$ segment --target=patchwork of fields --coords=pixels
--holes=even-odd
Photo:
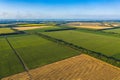
[[[69,31],[65,31],[57,32],[43,33],[48,35],[56,38],[61,39],[74,44],[88,49],[91,50],[98,52],[100,52],[106,55],[115,57],[116,58],[120,59],[120,48],[119,50],[120,46],[120,38],[109,36],[101,35],[90,33],[82,32],[78,31],[74,31],[73,30]]]
[[[108,29],[113,27],[101,26],[72,26],[78,28],[82,28],[93,29],[97,30],[102,29]]]
[[[120,35],[120,28],[115,29],[105,30],[102,30],[106,32],[110,32],[119,33]]]
[[[73,22],[65,24],[72,27],[81,28],[93,29],[97,30],[102,29],[106,29],[113,28],[115,26],[111,26],[109,23],[105,23],[91,22]]]
[[[48,64],[64,59],[66,59],[66,58],[74,56],[79,54],[79,52],[67,47],[63,46],[57,44],[44,39],[38,36],[34,35],[22,35],[24,36],[20,35],[22,36],[9,36],[8,39],[11,43],[15,49],[20,55],[23,59],[29,69],[35,68]],[[24,71],[23,70],[22,65],[19,61],[17,57],[13,52],[11,48],[9,46],[4,38],[0,38],[0,45],[1,43],[0,48],[1,48],[0,53],[3,56],[0,56],[0,65],[3,65],[1,66],[0,66],[0,70],[1,78],[6,76],[20,72]]]
[[[13,27],[14,29],[21,30],[29,30],[41,28],[51,27],[49,26],[41,26],[39,27]]]
[[[70,58],[60,61],[54,63],[38,68],[31,70],[30,71],[31,76],[32,74],[32,79],[35,80],[62,80],[60,79],[65,80],[120,80],[120,69],[104,62],[96,59],[90,56],[83,54]],[[17,80],[15,79],[20,80],[29,80],[29,78],[26,74],[25,72],[23,73],[22,73],[14,75],[11,76],[3,79],[1,80]]]
[[[29,24],[25,23],[27,24],[18,24],[15,26],[20,27],[35,27],[46,26],[46,24]]]
[[[12,50],[6,41],[5,38],[1,37],[0,38],[0,56],[1,54],[0,59],[0,78],[13,74],[24,71],[23,67],[21,66],[23,65],[21,65],[19,60],[13,52]]]
[[[35,27],[48,26],[55,26],[57,24],[53,22],[49,22],[47,23],[30,23],[32,24],[26,23],[20,24],[16,24],[17,27]]]
[[[8,40],[24,61],[26,65],[30,70],[33,69],[44,66],[45,65],[65,59],[81,54],[79,51],[75,50],[74,49],[64,45],[60,45],[60,44],[56,42],[56,43],[49,40],[43,38],[35,34],[35,32],[44,34],[57,39],[67,41],[65,42],[71,43],[78,46],[97,52],[99,52],[108,56],[115,57],[113,58],[120,59],[120,39],[119,37],[103,35],[105,34],[103,32],[102,35],[91,31],[80,30],[80,28],[76,30],[52,31],[52,30],[56,30],[68,28],[72,28],[71,27],[59,26],[52,26],[42,27],[46,25],[44,24],[21,24],[14,29],[23,30],[28,33],[24,34],[14,35],[7,36]],[[0,54],[3,56],[0,56],[0,79],[4,77],[5,77],[22,72],[26,71],[25,70],[18,57],[13,51],[10,46],[6,40],[4,36],[0,36]],[[8,28],[0,28],[0,34],[14,32],[12,29]],[[104,30],[102,31],[109,32],[120,33],[120,29],[118,28],[116,29]],[[97,23],[96,23],[92,25],[101,25]],[[39,74],[41,75],[45,75],[50,73],[46,73],[44,74]],[[51,30],[50,32],[46,32],[47,30]],[[37,28],[40,26],[41,26],[41,28]],[[55,69],[58,71],[59,71],[57,68]],[[92,65],[94,64],[90,64],[90,66]],[[41,78],[37,76],[39,79]],[[107,29],[109,27],[108,25]],[[65,67],[64,64],[63,67]],[[87,62],[86,65],[88,64]]]
[[[61,27],[55,26],[49,26],[47,27],[39,28],[37,29],[25,30],[27,32],[43,32],[47,30],[56,29],[61,29]]]

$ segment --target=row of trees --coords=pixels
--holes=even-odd
[[[115,29],[119,29],[120,27],[113,27],[113,25],[108,26],[113,28],[111,28],[99,29],[102,30],[108,30]]]
[[[40,33],[33,33],[39,35],[41,37],[49,40],[55,42],[59,44],[64,45],[79,51],[82,53],[84,53],[97,58],[107,62],[113,65],[120,67],[120,60],[113,57],[108,56],[101,53],[90,50],[87,49],[79,46],[72,43],[67,42],[63,40],[54,38],[50,36]]]
[[[120,37],[120,33],[112,32],[106,32],[101,30],[97,30],[85,29],[81,28],[76,30],[81,31],[88,32],[98,34],[111,36]]]
[[[9,33],[4,33],[0,34],[0,36],[11,35],[23,34],[27,33],[24,31],[20,31],[11,27],[11,29],[15,32]]]
[[[8,33],[4,33],[0,34],[0,36],[14,35],[23,34],[25,34],[25,32],[21,31],[20,31],[18,32]]]
[[[77,28],[63,28],[61,29],[57,29],[45,30],[45,32],[49,32],[58,31],[70,30],[75,30]]]

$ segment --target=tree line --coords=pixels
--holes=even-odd
[[[95,30],[89,29],[79,28],[81,29],[76,29],[76,31],[81,31],[85,32],[98,34],[103,35],[113,36],[116,37],[120,37],[120,33],[112,32],[106,32],[102,30]]]
[[[87,49],[79,46],[72,43],[70,43],[60,39],[57,39],[53,37],[40,33],[35,32],[34,34],[35,34],[41,37],[56,43],[67,46],[73,49],[80,51],[81,55],[82,53],[87,54],[94,57],[102,60],[116,66],[120,67],[120,59],[117,59],[113,57],[105,55],[99,52],[97,52],[90,50]]]
[[[49,32],[58,31],[70,30],[74,30],[78,28],[63,28],[61,29],[57,29],[45,30],[45,32]]]

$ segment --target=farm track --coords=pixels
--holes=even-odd
[[[27,73],[28,77],[29,75],[29,80],[33,80],[31,74],[29,73],[29,69],[24,61],[18,52],[17,52],[8,39],[7,36],[4,36],[4,37],[11,48],[21,63],[21,64]]]
[[[76,56],[71,58],[56,62],[55,63],[44,66],[43,67],[31,70],[30,71],[31,75],[32,75],[34,80],[120,80],[120,68],[118,68],[106,63],[94,58],[84,54],[80,54],[82,55]],[[9,78],[5,78],[2,80],[21,80],[19,79],[26,80],[30,80],[24,75],[25,73],[26,72],[18,74],[8,77]]]

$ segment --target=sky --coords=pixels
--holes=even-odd
[[[0,0],[0,19],[120,19],[120,0]]]

